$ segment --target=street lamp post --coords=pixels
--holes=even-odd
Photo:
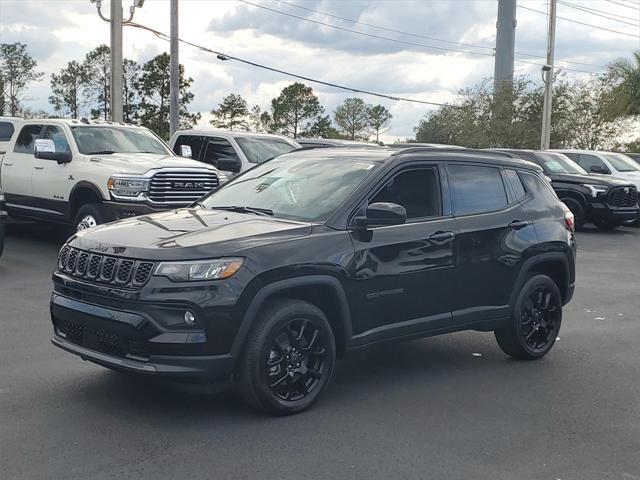
[[[123,25],[133,20],[135,9],[143,6],[144,0],[134,0],[129,10],[129,16],[127,20],[123,20],[122,0],[110,0],[110,8],[111,18],[104,16],[102,12],[102,0],[89,0],[96,5],[98,14],[101,19],[109,23],[111,27],[110,36],[111,71],[110,80],[110,117],[113,122],[123,122],[123,54],[122,50],[123,42]]]

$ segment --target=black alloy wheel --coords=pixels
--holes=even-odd
[[[507,354],[517,359],[530,360],[541,358],[549,352],[555,343],[561,326],[562,318],[562,298],[558,286],[551,278],[543,274],[531,274],[520,290],[510,321],[494,332],[497,341],[501,349]]]
[[[274,334],[269,351],[265,354],[264,365],[265,380],[273,394],[285,401],[297,401],[312,393],[319,384],[327,363],[325,358],[327,351],[320,331],[310,320],[302,318],[290,320]]]
[[[553,294],[547,286],[541,285],[536,288],[527,296],[520,314],[520,330],[523,340],[528,347],[535,351],[544,351],[556,338],[559,328],[559,316],[560,306],[554,300]]]
[[[332,329],[323,311],[309,302],[295,299],[280,299],[269,303],[262,308],[246,341],[244,350],[239,360],[234,377],[239,391],[246,403],[255,408],[276,415],[286,415],[300,412],[313,404],[328,385],[334,368],[336,352],[335,341]]]

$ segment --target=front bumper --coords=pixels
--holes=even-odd
[[[615,222],[624,222],[631,221],[638,218],[639,212],[640,211],[638,207],[622,208],[613,208],[604,203],[592,203],[590,210],[590,220],[598,219]]]
[[[147,314],[143,312],[117,309],[84,301],[53,293],[50,307],[53,326],[53,334],[51,340],[54,345],[87,360],[110,368],[132,372],[197,380],[223,380],[233,372],[234,358],[231,354],[222,354],[210,355],[206,354],[207,336],[203,330],[170,331],[163,329]]]

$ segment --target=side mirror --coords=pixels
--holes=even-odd
[[[192,158],[192,150],[190,145],[181,145],[180,148],[180,156],[187,158]]]
[[[608,168],[596,165],[592,165],[590,168],[590,172],[593,173],[604,174],[608,174],[612,173],[608,170]]]
[[[218,170],[231,172],[236,173],[240,172],[242,167],[240,159],[236,157],[220,157],[216,162]]]
[[[367,206],[365,217],[356,217],[355,221],[357,225],[365,227],[385,226],[405,224],[407,218],[407,214],[406,209],[402,206],[394,203],[378,202]]]
[[[34,145],[34,154],[35,158],[55,161],[59,164],[71,163],[72,157],[71,152],[56,152],[53,140],[47,139],[36,139]]]

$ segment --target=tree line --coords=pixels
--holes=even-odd
[[[215,127],[283,134],[294,138],[305,137],[338,138],[357,140],[368,140],[373,136],[378,143],[380,134],[384,132],[392,119],[392,115],[387,108],[381,105],[366,104],[361,98],[348,98],[334,110],[332,117],[325,114],[325,110],[312,88],[301,83],[297,82],[284,88],[278,96],[271,101],[270,110],[263,111],[258,104],[250,108],[247,102],[240,94],[230,94],[224,97],[221,103],[210,112],[214,118],[209,122]]]
[[[640,151],[640,52],[636,52],[631,59],[620,59],[610,64],[606,73],[583,80],[570,80],[565,76],[558,79],[554,86],[551,146],[595,149],[612,148]],[[513,87],[494,94],[492,80],[486,79],[471,87],[460,90],[457,101],[427,113],[415,128],[415,142],[452,144],[480,148],[489,147],[538,148],[542,121],[543,87],[524,77],[514,80]],[[311,87],[297,82],[284,88],[264,111],[257,105],[250,107],[241,95],[233,93],[225,96],[220,104],[211,110],[211,124],[217,127],[284,134],[293,137],[316,137],[379,141],[380,134],[388,128],[393,115],[382,105],[372,105],[359,98],[348,98],[328,115]],[[50,77],[51,94],[49,101],[58,116],[79,117],[85,111],[93,118],[108,119],[110,114],[110,48],[104,44],[86,54],[82,61],[72,61]],[[123,72],[123,110],[125,122],[146,126],[167,139],[169,134],[169,54],[163,53],[143,64],[125,58]],[[43,75],[23,43],[0,44],[0,115],[47,117],[49,113],[42,111],[33,112],[25,106],[29,84],[43,80]],[[185,75],[184,65],[180,65],[180,128],[191,128],[201,117],[199,113],[191,113],[187,110],[194,97],[190,89],[194,79]]]
[[[380,134],[386,130],[393,116],[385,106],[368,104],[359,98],[349,98],[336,108],[332,116],[325,114],[325,110],[312,88],[301,83],[294,83],[283,89],[279,95],[271,101],[270,109],[263,111],[258,104],[249,109],[246,100],[237,94],[228,94],[217,107],[210,111],[213,116],[212,125],[222,128],[251,130],[283,134],[295,138],[305,136],[367,140],[373,137],[378,141]],[[100,45],[86,54],[82,61],[71,61],[58,72],[51,75],[49,101],[57,116],[78,118],[86,113],[93,118],[107,120],[110,115],[110,48],[106,45]],[[163,53],[143,64],[124,58],[123,73],[123,121],[148,127],[164,138],[169,137],[169,54]],[[0,115],[31,117],[48,117],[47,111],[33,112],[26,107],[28,84],[42,80],[44,74],[37,69],[37,63],[29,54],[25,43],[0,44]],[[184,65],[180,65],[180,128],[191,128],[201,117],[200,113],[189,113],[188,107],[195,97],[190,88],[194,79],[185,75]]]
[[[551,148],[618,149],[629,151],[640,151],[640,52],[636,52],[631,59],[620,59],[610,64],[605,74],[591,76],[585,80],[570,80],[562,76],[555,82],[552,109]],[[492,79],[485,79],[473,86],[459,91],[459,100],[426,114],[415,129],[416,142],[452,144],[478,148],[495,147],[539,149],[542,122],[543,86],[534,83],[526,77],[516,78],[511,89],[502,90],[494,95]]]

